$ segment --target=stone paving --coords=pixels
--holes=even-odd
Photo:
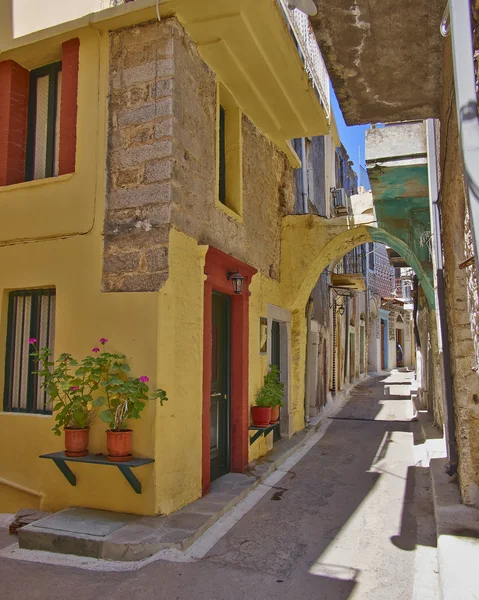
[[[183,563],[159,560],[133,572],[101,572],[69,567],[12,560],[4,550],[0,556],[0,578],[3,597],[13,600],[58,600],[68,597],[78,600],[137,600],[217,598],[227,600],[275,599],[296,600],[431,600],[439,597],[435,528],[432,508],[430,476],[424,454],[424,440],[419,423],[411,421],[412,407],[408,402],[410,373],[393,373],[375,377],[361,383],[353,393],[347,406],[333,418],[324,436],[288,471],[279,474],[276,482],[250,510],[222,535],[202,558]]]

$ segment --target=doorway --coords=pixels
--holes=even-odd
[[[396,367],[404,367],[404,329],[396,329]]]
[[[231,370],[230,334],[231,330],[231,297],[213,291],[212,300],[212,342],[211,365],[210,410],[210,480],[212,481],[229,472],[230,468],[231,415],[230,392]]]
[[[349,341],[349,383],[353,383],[355,376],[356,365],[355,360],[356,362],[355,341],[355,333],[350,332]]]

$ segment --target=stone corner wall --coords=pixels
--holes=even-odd
[[[281,247],[281,221],[284,214],[294,213],[294,193],[293,170],[286,157],[243,114],[242,121],[243,206],[241,218],[237,220],[216,204],[216,128],[217,78],[201,58],[194,43],[174,17],[160,21],[149,22],[110,32],[107,188],[104,224],[103,291],[158,291],[168,278],[168,239],[171,226],[187,234],[202,244],[214,246],[255,267],[267,276],[278,279]]]
[[[155,21],[110,32],[108,149],[107,172],[107,188],[104,223],[104,248],[102,290],[107,292],[120,291],[158,291],[168,277],[168,242],[170,229],[173,132],[173,96],[175,67],[173,52],[173,35],[179,26],[174,18],[159,23]]]

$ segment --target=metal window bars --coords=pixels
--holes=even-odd
[[[289,8],[287,0],[278,0],[290,29],[295,39],[297,47],[304,64],[309,77],[320,98],[328,118],[331,116],[330,100],[330,79],[314,33],[307,15],[299,10]]]
[[[51,414],[51,408],[48,403],[48,396],[42,385],[41,377],[33,373],[37,368],[33,359],[30,355],[31,349],[29,338],[36,338],[38,347],[50,347],[53,351],[53,346],[55,331],[55,302],[56,298],[55,289],[20,290],[9,292],[5,370],[4,393],[4,412],[19,412],[43,414]]]

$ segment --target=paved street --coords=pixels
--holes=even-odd
[[[351,599],[426,600],[438,597],[435,537],[428,469],[421,464],[424,454],[419,425],[410,421],[412,414],[408,383],[412,373],[395,373],[373,377],[357,386],[348,404],[333,418],[324,436],[255,506],[215,544],[202,560],[188,563],[157,561],[133,572],[102,572],[6,559],[0,561],[1,597],[10,600],[36,600],[77,599],[127,600],[215,598],[224,599],[322,599],[340,600]],[[0,539],[3,548],[13,542],[4,534]]]

